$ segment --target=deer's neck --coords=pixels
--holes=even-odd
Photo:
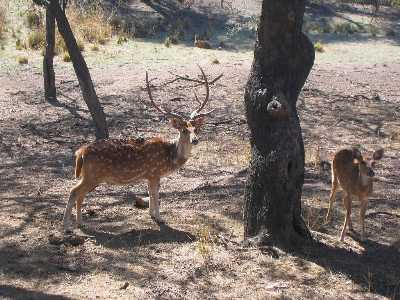
[[[180,135],[176,141],[175,142],[175,151],[173,160],[174,164],[178,167],[184,164],[189,158],[191,154],[191,151],[192,147],[191,143],[184,138]]]
[[[365,176],[361,174],[360,175],[359,179],[361,186],[365,187],[369,185],[371,181],[371,179],[367,176]]]

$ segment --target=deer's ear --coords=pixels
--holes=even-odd
[[[179,130],[180,129],[184,126],[183,121],[177,118],[172,118],[171,120],[170,118],[170,123],[172,127]]]
[[[377,150],[373,153],[373,160],[379,160],[383,157],[384,151],[384,149],[382,148]]]
[[[203,116],[201,117],[199,117],[195,119],[192,121],[191,122],[192,126],[193,126],[197,129],[199,129],[204,123],[205,117]]]

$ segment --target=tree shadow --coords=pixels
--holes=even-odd
[[[18,300],[32,299],[55,300],[67,300],[72,299],[74,298],[67,297],[60,295],[54,295],[38,291],[35,291],[11,285],[6,285],[2,284],[4,285],[0,285],[0,297],[3,297],[7,299]]]
[[[112,249],[132,249],[132,247],[164,243],[191,243],[196,240],[195,236],[188,232],[173,228],[166,224],[159,224],[160,230],[148,229],[132,230],[121,233],[102,232],[92,229],[88,226],[81,230],[82,232],[87,235],[97,243],[105,247]]]
[[[388,297],[394,297],[397,288],[400,281],[400,268],[398,268],[400,260],[400,252],[394,247],[381,244],[371,240],[363,241],[357,240],[365,250],[361,253],[354,252],[351,248],[339,248],[328,244],[325,237],[321,234],[316,237],[316,241],[314,245],[305,248],[296,254],[300,257],[308,261],[314,262],[324,268],[332,271],[336,273],[346,274],[352,281],[362,286],[368,291],[376,293]],[[400,296],[398,293],[396,297]]]

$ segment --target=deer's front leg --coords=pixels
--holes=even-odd
[[[163,222],[160,216],[159,208],[160,206],[159,196],[160,180],[158,177],[157,179],[149,180],[148,183],[148,191],[150,199],[150,205],[149,203],[150,210],[150,214],[153,220],[157,222]]]

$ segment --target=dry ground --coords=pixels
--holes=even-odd
[[[249,150],[243,107],[243,90],[251,64],[252,53],[194,49],[183,46],[165,47],[161,44],[139,41],[129,42],[120,47],[113,42],[98,53],[85,53],[98,94],[107,115],[112,136],[150,136],[161,134],[172,138],[175,133],[155,111],[145,106],[144,71],[149,70],[156,86],[173,77],[169,72],[196,76],[198,62],[211,77],[224,72],[224,77],[212,87],[210,108],[217,109],[201,133],[202,142],[195,149],[192,158],[179,172],[163,180],[161,190],[161,213],[167,224],[160,227],[153,223],[147,211],[133,207],[134,195],[145,195],[145,185],[121,187],[101,186],[88,196],[84,205],[84,244],[74,245],[74,241],[59,243],[57,238],[69,189],[77,182],[73,178],[73,152],[83,143],[93,140],[93,130],[89,114],[83,102],[71,66],[56,58],[58,102],[50,104],[43,99],[40,54],[29,51],[30,64],[23,66],[16,65],[13,54],[4,50],[0,68],[0,297],[8,299],[325,299],[400,299],[400,220],[399,163],[398,154],[400,147],[400,58],[398,44],[391,40],[375,39],[351,41],[326,41],[325,52],[317,55],[315,65],[302,93],[299,105],[306,149],[306,175],[303,203],[305,217],[315,237],[322,244],[295,254],[241,248],[243,194]],[[336,149],[357,144],[368,150],[383,146],[387,154],[378,167],[376,190],[371,198],[366,220],[367,240],[362,243],[355,232],[347,237],[343,244],[338,239],[344,215],[341,201],[337,200],[332,224],[324,225],[322,218],[326,213],[330,184],[330,174],[314,166],[322,157],[331,157]],[[161,101],[174,95],[192,95],[182,84],[156,89],[155,97]],[[182,111],[189,111],[194,102],[177,101],[169,104]],[[354,206],[355,230],[359,229],[357,201]],[[211,64],[217,58],[221,64]]]

